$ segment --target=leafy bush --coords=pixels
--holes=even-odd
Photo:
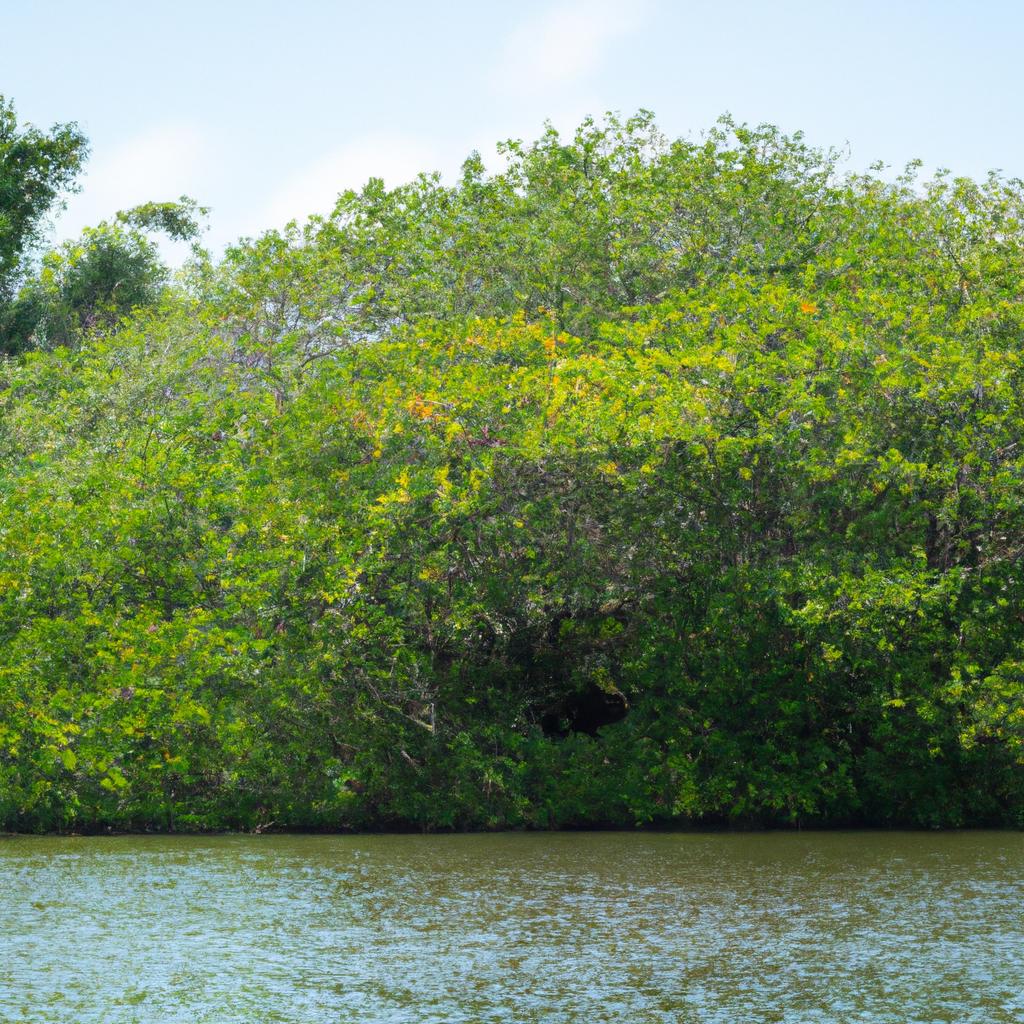
[[[664,141],[646,114],[508,147],[509,169],[490,177],[473,158],[454,187],[429,177],[389,192],[378,182],[341,197],[333,215],[239,244],[216,267],[204,261],[158,307],[77,337],[75,346],[7,361],[0,372],[0,821],[6,828],[547,827],[684,823],[952,825],[1021,823],[1024,816],[1024,592],[1020,569],[1024,500],[1021,183],[839,175],[834,159],[774,130],[721,123],[702,143]]]

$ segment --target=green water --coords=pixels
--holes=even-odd
[[[853,833],[686,835],[606,833],[445,836],[20,838],[0,840],[0,1021],[39,1024],[149,1022],[294,1022],[300,1024],[387,1022],[747,1022],[1022,1022],[1024,1014],[1024,835],[1011,833],[923,834]]]

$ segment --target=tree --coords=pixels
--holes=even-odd
[[[32,126],[19,126],[13,104],[0,95],[0,313],[16,294],[24,272],[26,259],[38,242],[44,217],[58,206],[62,193],[73,190],[76,178],[88,153],[88,142],[75,123],[57,124],[47,133]]]
[[[1024,182],[837,174],[832,157],[774,129],[721,122],[700,144],[662,141],[644,115],[512,147],[509,167],[490,177],[474,158],[451,188],[430,175],[390,192],[379,181],[341,198],[333,216],[241,243],[179,290],[167,286],[146,231],[190,232],[198,210],[157,203],[125,212],[44,260],[32,358],[0,360],[0,828],[349,826],[482,827],[708,822],[1021,826],[1024,821],[1024,356]]]
[[[113,221],[86,228],[79,239],[65,243],[45,256],[38,272],[27,279],[18,295],[8,306],[0,336],[0,350],[11,354],[34,348],[50,348],[73,345],[80,331],[110,326],[133,309],[156,305],[171,276],[151,235],[160,231],[176,241],[196,241],[201,229],[200,219],[208,212],[184,195],[178,202],[151,202],[117,213]]]

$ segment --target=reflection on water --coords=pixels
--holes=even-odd
[[[292,1022],[296,1024],[504,1022],[722,1022],[894,1022],[1022,1022],[1024,1014],[1024,834],[1005,833],[928,834],[848,833],[709,835],[586,833],[449,836],[120,837],[114,838],[0,839],[0,1021],[63,1024]]]

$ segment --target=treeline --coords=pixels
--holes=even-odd
[[[1024,186],[1018,181],[839,173],[836,156],[776,130],[722,121],[700,141],[665,140],[646,113],[506,146],[507,169],[490,174],[473,155],[454,186],[429,175],[391,191],[377,181],[341,196],[332,214],[239,244],[215,262],[200,250],[176,282],[162,269],[133,304],[7,331],[0,381],[0,824],[7,829],[357,827],[471,828],[704,823],[952,826],[1024,823],[1024,367]],[[8,291],[8,310],[48,280],[38,259]],[[144,215],[112,222],[121,232],[150,230]]]

